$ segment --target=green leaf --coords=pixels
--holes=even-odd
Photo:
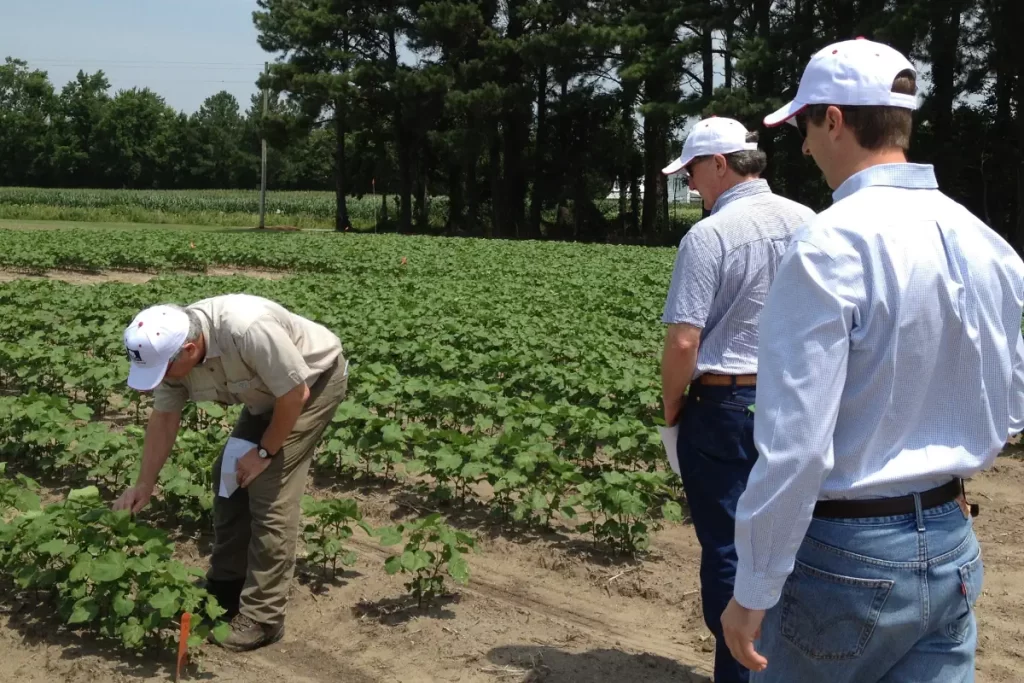
[[[85,554],[79,556],[79,559],[69,574],[69,580],[73,582],[82,581],[90,576],[92,569],[92,558]]]
[[[377,530],[377,534],[379,535],[379,542],[381,546],[385,547],[401,543],[403,539],[402,533],[393,527],[385,527]]]
[[[109,551],[93,561],[91,569],[89,573],[90,578],[99,583],[116,581],[124,575],[126,570],[126,557],[122,552],[116,551]]]
[[[404,440],[403,434],[400,426],[392,423],[384,426],[382,432],[383,442],[386,444],[393,444],[401,442]]]
[[[80,404],[76,404],[72,409],[71,414],[75,419],[83,421],[90,421],[93,416],[93,410],[88,406]]]
[[[405,550],[400,557],[401,566],[408,571],[415,571],[417,568],[417,554],[409,550]]]
[[[135,610],[135,601],[125,596],[124,593],[117,593],[114,598],[113,603],[113,608],[116,614],[121,617],[127,617]]]
[[[77,601],[68,620],[67,624],[74,624],[90,622],[98,616],[99,612],[99,606],[93,596],[87,596]]]
[[[149,605],[160,612],[160,615],[165,618],[171,618],[178,612],[178,601],[180,594],[178,590],[174,590],[164,586],[159,592],[150,598]]]
[[[458,582],[464,584],[468,582],[469,576],[469,569],[468,564],[463,556],[456,551],[448,562],[448,572],[451,577]]]
[[[62,539],[52,539],[40,545],[36,549],[38,553],[49,555],[61,555],[68,547],[67,542]]]
[[[89,486],[87,487],[73,490],[68,493],[67,500],[72,501],[83,502],[91,500],[98,500],[100,497],[99,489],[95,486]]]
[[[225,622],[219,622],[211,631],[215,641],[221,644],[231,633],[231,627],[229,623]]]
[[[130,621],[119,626],[118,630],[125,646],[131,649],[139,648],[143,643],[145,636],[145,630],[137,619],[132,618]]]
[[[215,621],[228,612],[215,601],[217,600],[211,599],[206,602],[206,614],[210,619]]]
[[[675,501],[666,501],[662,507],[662,514],[666,520],[674,522],[681,522],[683,517],[681,505]]]
[[[393,575],[399,572],[402,567],[402,560],[400,556],[392,556],[386,559],[384,564],[387,574]]]

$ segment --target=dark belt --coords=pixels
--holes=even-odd
[[[725,375],[721,374],[705,373],[698,378],[698,383],[708,386],[756,386],[756,374],[736,375]]]
[[[914,513],[916,509],[913,494],[898,497],[879,499],[839,500],[829,500],[817,502],[814,509],[814,517],[827,518],[861,518],[893,516]],[[958,499],[963,493],[963,479],[957,478],[944,485],[919,493],[922,510],[932,508]],[[979,507],[975,504],[970,504],[970,514],[977,517]],[[966,498],[962,504],[966,506]]]

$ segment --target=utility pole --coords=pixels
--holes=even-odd
[[[267,167],[267,142],[264,133],[261,133],[261,178],[259,220],[259,228],[264,230],[265,224],[266,175]],[[263,125],[265,125],[265,121],[268,114],[268,89],[265,85],[263,89]],[[269,73],[269,63],[265,61],[264,76],[266,77]]]

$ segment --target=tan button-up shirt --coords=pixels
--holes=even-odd
[[[273,408],[275,400],[303,382],[310,384],[334,363],[343,350],[338,337],[325,327],[293,313],[273,301],[252,295],[230,294],[202,300],[186,307],[198,313],[206,343],[206,358],[181,380],[166,379],[154,392],[154,410],[179,413],[189,399],[198,402],[215,402],[227,405],[243,403],[252,414],[266,413]]]

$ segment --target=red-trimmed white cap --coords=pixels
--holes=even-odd
[[[832,44],[818,51],[811,59],[803,73],[796,97],[790,102],[764,119],[765,126],[772,127],[788,122],[795,124],[792,119],[810,104],[877,106],[889,106],[917,109],[917,96],[891,92],[893,83],[899,73],[907,69],[917,73],[911,62],[901,53],[887,45],[862,38]]]
[[[130,388],[140,391],[150,391],[162,382],[172,358],[182,347],[188,335],[189,329],[189,318],[183,311],[166,305],[159,305],[146,309],[138,314],[124,332],[124,342],[126,354],[130,363],[130,370],[127,382]]]
[[[694,125],[686,139],[680,157],[662,170],[663,174],[670,175],[679,172],[696,157],[718,154],[727,154],[745,150],[757,150],[757,143],[747,143],[746,138],[749,132],[740,122],[730,118],[712,117],[703,120]]]

